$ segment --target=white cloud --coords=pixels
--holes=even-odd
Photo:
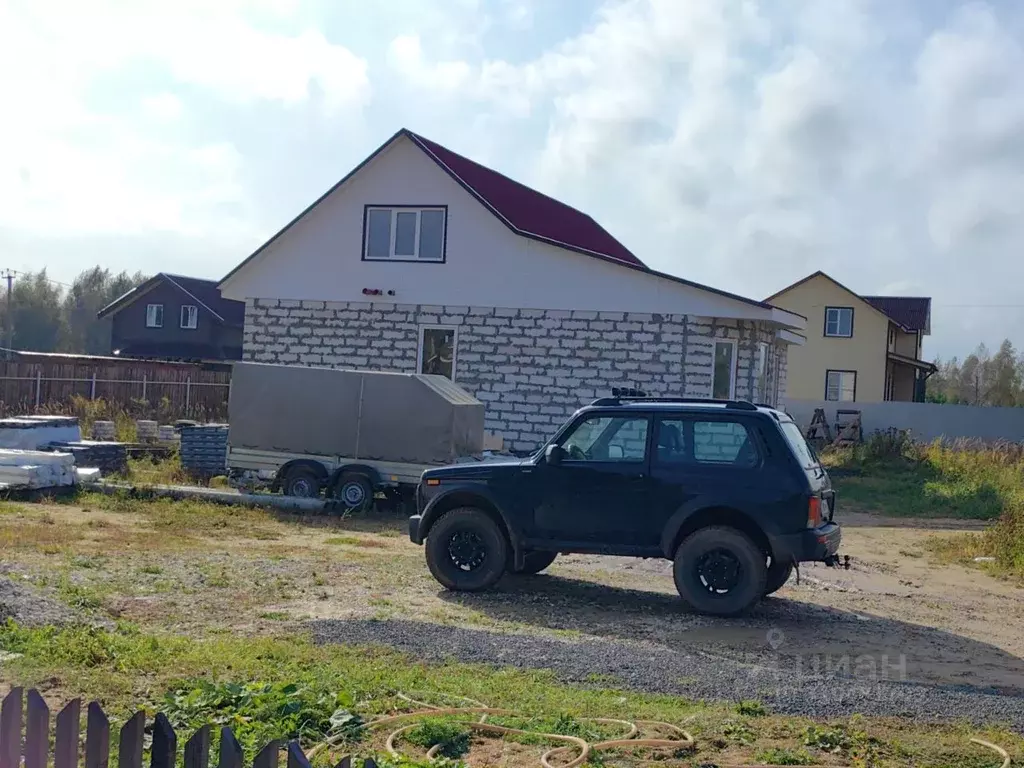
[[[532,167],[520,162],[518,175],[594,214],[653,266],[755,296],[766,295],[819,267],[866,293],[904,283],[936,298],[935,338],[940,349],[973,345],[960,328],[961,310],[942,305],[1015,303],[1024,268],[1017,256],[1024,245],[1024,112],[1022,12],[1011,4],[947,3],[954,11],[944,18],[940,4],[891,4],[868,0],[608,0],[579,34],[525,63],[434,54],[425,39],[395,63],[397,70],[472,110],[494,114],[495,145],[521,145],[517,137],[538,114],[546,124],[545,139]],[[988,327],[992,337],[1016,331],[1024,317],[1002,312],[1003,324]],[[441,60],[452,78],[436,77]]]
[[[243,160],[233,145],[223,138],[200,138],[176,88],[184,86],[222,103],[299,105],[316,96],[316,105],[328,114],[358,115],[370,96],[366,62],[342,46],[328,42],[319,30],[301,28],[294,19],[299,0],[176,0],[94,0],[88,3],[53,0],[15,0],[0,4],[0,95],[9,119],[0,120],[0,227],[50,237],[73,234],[171,232],[192,237],[237,238],[251,244],[254,228],[241,178]],[[91,99],[105,83],[139,72],[161,85],[131,104]]]
[[[181,117],[184,108],[180,98],[167,92],[143,98],[141,105],[144,114],[156,120],[163,121],[173,121]]]

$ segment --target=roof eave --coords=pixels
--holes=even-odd
[[[143,283],[131,289],[104,307],[100,309],[97,315],[97,319],[103,319],[118,312],[125,307],[144,295],[157,286],[164,277],[163,273],[158,273]]]

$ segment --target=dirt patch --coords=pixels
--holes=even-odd
[[[59,626],[81,622],[84,618],[80,612],[73,609],[53,596],[27,582],[8,566],[0,564],[0,625],[10,619],[21,625],[33,627],[51,625]]]
[[[217,630],[257,634],[291,631],[308,620],[407,620],[572,639],[599,638],[637,642],[755,665],[863,676],[1006,691],[1024,691],[1024,590],[971,568],[937,564],[927,555],[928,538],[957,530],[976,530],[977,524],[935,520],[896,520],[846,513],[843,550],[853,558],[849,572],[812,566],[743,619],[721,620],[692,614],[676,596],[669,561],[585,556],[561,556],[545,574],[532,578],[506,578],[495,590],[479,595],[448,594],[429,576],[422,550],[403,536],[404,521],[396,518],[358,519],[275,517],[254,510],[251,525],[243,512],[184,510],[137,503],[124,511],[31,504],[0,518],[0,537],[18,544],[4,554],[21,582],[66,605],[82,606],[94,618],[124,618],[151,628],[196,633]],[[192,525],[184,539],[175,526]]]

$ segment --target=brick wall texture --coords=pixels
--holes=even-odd
[[[421,326],[456,327],[455,380],[486,405],[486,429],[501,435],[507,448],[524,452],[538,447],[575,409],[597,397],[610,395],[613,387],[639,387],[654,396],[711,397],[715,340],[736,341],[736,372],[735,397],[774,404],[784,395],[786,346],[774,343],[774,331],[761,323],[680,315],[416,305],[249,299],[245,309],[244,358],[251,361],[407,372],[417,371]],[[762,376],[759,359],[765,355]]]

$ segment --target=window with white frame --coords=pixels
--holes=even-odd
[[[757,346],[757,351],[755,367],[755,376],[763,376],[767,373],[769,345],[765,342],[759,342]]]
[[[825,397],[827,401],[850,402],[855,401],[856,389],[856,379],[857,375],[855,371],[827,370],[826,375],[826,388]]]
[[[183,329],[197,329],[198,313],[197,306],[191,305],[182,305],[180,313],[180,327]]]
[[[854,311],[852,307],[826,307],[825,312],[825,322],[824,335],[827,337],[840,337],[849,338],[853,336],[853,315]]]
[[[445,258],[446,209],[442,207],[367,207],[366,212],[364,243],[364,260],[385,260],[443,262]]]
[[[730,399],[734,397],[735,385],[736,357],[736,343],[731,340],[715,340],[714,353],[712,390],[712,397],[716,399]]]
[[[163,304],[148,304],[146,310],[146,328],[163,328]]]
[[[437,327],[422,327],[420,333],[419,372],[425,374],[442,375],[454,381],[456,340],[456,332],[455,328]]]

